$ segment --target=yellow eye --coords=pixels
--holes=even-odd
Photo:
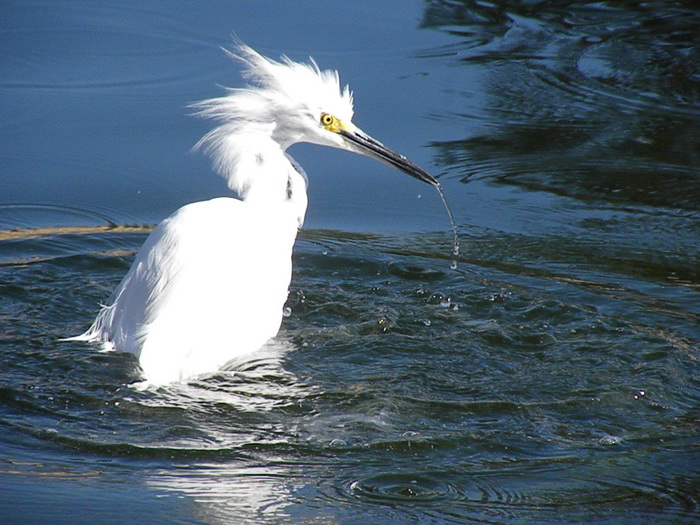
[[[328,129],[329,128],[333,127],[334,124],[336,120],[333,116],[327,113],[322,113],[321,116],[320,121],[321,119],[321,124]]]

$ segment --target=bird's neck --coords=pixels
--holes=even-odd
[[[303,221],[307,206],[306,183],[304,176],[294,166],[280,145],[269,136],[261,133],[243,134],[231,138],[227,170],[222,170],[230,188],[238,193],[241,199],[252,206],[269,208],[277,213],[285,209],[297,217],[299,227]]]

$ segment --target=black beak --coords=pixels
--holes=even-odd
[[[405,157],[388,148],[378,141],[365,134],[357,129],[350,131],[340,128],[338,133],[345,138],[355,151],[385,163],[396,168],[412,177],[436,187],[440,186],[439,182],[431,175]]]

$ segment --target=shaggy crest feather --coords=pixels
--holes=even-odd
[[[309,122],[315,122],[323,111],[350,123],[353,115],[352,95],[348,86],[341,89],[338,71],[320,69],[312,58],[309,64],[295,62],[283,55],[281,63],[267,58],[244,44],[238,44],[234,51],[224,50],[230,57],[241,62],[245,67],[243,74],[249,85],[243,88],[226,88],[227,95],[203,101],[191,106],[196,110],[196,115],[217,121],[221,124],[208,133],[195,145],[195,149],[201,149],[212,158],[215,171],[228,180],[228,186],[244,199],[250,184],[245,172],[238,169],[240,156],[253,143],[258,143],[261,135],[271,138],[283,151],[296,142],[316,142],[313,138],[317,131],[309,128]]]

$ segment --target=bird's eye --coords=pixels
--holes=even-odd
[[[334,123],[336,119],[330,114],[326,113],[322,113],[321,116],[320,120],[322,125],[327,128],[331,127]]]
[[[322,126],[325,130],[336,134],[340,134],[344,130],[347,128],[347,125],[341,120],[329,113],[322,113],[320,117],[320,122]]]

